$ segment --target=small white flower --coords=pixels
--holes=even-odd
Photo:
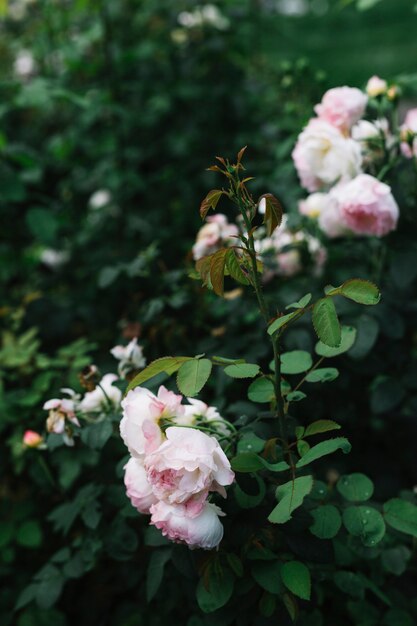
[[[14,70],[15,74],[21,78],[25,79],[31,76],[34,72],[36,68],[36,64],[33,56],[30,51],[26,50],[20,50],[15,60],[14,65]]]
[[[79,407],[82,412],[91,413],[106,411],[119,408],[122,397],[122,391],[112,384],[119,378],[114,374],[106,374],[94,390],[86,393],[84,397],[81,401]]]
[[[119,361],[118,370],[120,376],[125,377],[130,371],[144,368],[146,364],[146,360],[143,354],[143,348],[137,344],[137,338],[133,338],[127,346],[117,345],[110,350],[111,354]]]
[[[68,251],[52,249],[53,248],[45,248],[41,253],[40,258],[41,262],[52,269],[57,269],[69,261],[70,256]]]
[[[96,210],[102,208],[110,203],[112,198],[110,191],[105,189],[101,189],[96,191],[89,199],[89,205],[91,208]]]

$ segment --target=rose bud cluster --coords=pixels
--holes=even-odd
[[[223,513],[217,506],[208,500],[210,494],[217,493],[226,498],[225,487],[233,483],[234,475],[229,462],[217,439],[198,429],[198,425],[205,424],[213,433],[224,437],[228,431],[227,424],[214,407],[209,407],[202,402],[190,399],[190,404],[183,404],[183,396],[174,393],[161,386],[156,396],[147,389],[139,387],[129,391],[122,403],[123,415],[120,425],[121,436],[131,455],[125,467],[125,483],[127,494],[133,506],[141,513],[151,515],[150,522],[172,541],[186,543],[191,548],[213,549],[218,546],[223,536],[223,527],[219,518]]]
[[[298,204],[300,213],[318,222],[320,229],[330,238],[349,235],[381,237],[396,229],[399,216],[399,208],[392,194],[391,188],[376,177],[376,169],[387,154],[395,147],[396,141],[386,118],[371,120],[365,118],[368,101],[388,97],[389,90],[386,81],[374,75],[368,82],[365,93],[356,88],[342,87],[331,89],[325,93],[320,104],[315,107],[316,117],[311,119],[299,136],[292,157],[302,185],[312,194]],[[405,137],[406,128],[408,141],[403,141],[402,147],[403,153],[411,155],[413,148],[410,142],[410,129],[414,128],[414,120],[411,110],[402,129]]]

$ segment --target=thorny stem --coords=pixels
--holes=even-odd
[[[238,207],[244,221],[247,232],[247,244],[246,248],[251,261],[252,271],[252,282],[262,316],[267,327],[271,318],[269,309],[264,296],[260,279],[260,275],[258,270],[257,259],[250,219],[248,215],[248,202],[252,204],[252,200],[243,197],[238,174],[236,174],[235,195]],[[283,443],[285,452],[288,450],[288,440],[286,430],[284,404],[281,389],[281,365],[279,341],[279,336],[271,336],[271,341],[273,350],[275,370],[274,381],[274,388],[276,400],[276,409],[279,427],[280,437]]]

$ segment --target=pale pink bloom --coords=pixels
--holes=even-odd
[[[385,94],[388,86],[386,81],[382,79],[376,75],[373,75],[368,81],[366,87],[366,91],[369,97],[376,97]]]
[[[346,184],[337,186],[332,192],[332,196],[337,203],[342,223],[350,230],[357,235],[373,235],[379,237],[384,236],[396,228],[399,215],[399,208],[391,192],[391,188],[377,179],[367,174],[362,174]]]
[[[101,380],[94,390],[86,393],[80,403],[79,407],[82,412],[89,413],[107,411],[119,408],[122,397],[122,393],[120,389],[112,384],[119,379],[115,374],[106,374]]]
[[[153,493],[152,488],[148,481],[145,469],[141,460],[131,457],[124,467],[125,472],[124,481],[127,495],[131,501],[132,505],[141,513],[145,514],[149,514],[150,507],[157,502],[157,500]]]
[[[229,461],[215,438],[193,428],[169,427],[166,431],[166,440],[155,450],[145,457],[145,467],[148,479],[157,498],[172,504],[185,504],[188,516],[196,516],[201,510],[209,492],[214,491],[226,497],[225,486],[233,483],[234,477]]]
[[[159,419],[170,419],[183,414],[185,409],[182,403],[182,396],[169,391],[161,385],[157,396],[147,389],[140,387],[130,390],[122,402],[123,415],[120,425],[120,434],[131,455],[137,458],[142,458],[147,453],[157,448],[165,438],[159,426]]]
[[[223,418],[216,407],[212,407],[201,401],[194,398],[187,398],[189,404],[184,406],[184,414],[175,418],[174,421],[176,425],[185,426],[195,426],[197,422],[210,425],[222,434],[228,434],[230,431]]]
[[[294,248],[280,253],[276,256],[278,268],[278,274],[282,276],[288,277],[292,277],[300,272],[302,268],[302,264],[301,257],[299,249]]]
[[[223,526],[219,520],[219,516],[224,514],[219,507],[211,503],[206,502],[197,516],[189,517],[185,506],[181,505],[172,505],[160,500],[157,504],[152,505],[150,510],[152,515],[150,523],[154,525],[161,530],[163,535],[167,537],[174,542],[185,543],[192,549],[201,548],[208,550],[218,547],[223,537]]]
[[[238,227],[234,224],[229,223],[226,216],[222,214],[216,214],[206,218],[207,223],[200,229],[197,235],[197,239],[193,247],[193,258],[196,260],[213,253],[221,247],[235,240],[239,232]]]
[[[315,111],[319,118],[334,126],[343,132],[348,133],[353,125],[362,117],[365,111],[368,99],[366,95],[358,89],[345,86],[328,90],[324,95],[320,104],[316,105]]]
[[[401,127],[401,136],[403,140],[401,143],[401,150],[403,154],[406,158],[412,158],[413,156],[417,157],[417,108],[409,110],[406,115],[403,125]]]
[[[332,198],[332,191],[329,195],[331,200],[328,204],[325,209],[320,215],[318,221],[321,230],[330,238],[335,238],[347,235],[349,232],[344,220],[341,215],[339,207],[333,196]]]
[[[298,207],[301,214],[309,217],[314,219],[319,217],[319,216],[325,209],[329,201],[329,196],[325,193],[316,192],[311,194],[305,199],[300,201]]]
[[[34,431],[30,430],[25,431],[25,432],[23,436],[23,444],[28,447],[32,448],[36,448],[42,445],[43,441],[43,437],[38,433]]]
[[[63,434],[65,430],[67,420],[79,427],[80,425],[78,419],[75,414],[75,400],[72,398],[64,398],[60,399],[51,399],[44,403],[43,409],[49,411],[49,412],[46,422],[47,431],[57,434]]]
[[[313,192],[332,185],[341,180],[350,180],[360,172],[361,164],[361,153],[359,145],[351,139],[344,137],[338,129],[322,119],[313,118],[299,136],[292,154],[293,160],[302,184],[308,191]]]
[[[133,370],[136,370],[144,368],[146,364],[146,360],[143,355],[143,348],[137,344],[137,338],[133,338],[127,346],[117,345],[110,350],[111,354],[119,361],[118,370],[120,376],[124,377]]]

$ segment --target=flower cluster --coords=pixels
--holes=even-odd
[[[68,446],[74,446],[74,438],[81,427],[80,420],[92,423],[99,421],[107,415],[120,411],[122,392],[114,383],[127,378],[145,367],[146,361],[143,355],[143,349],[137,342],[137,338],[133,338],[127,346],[118,345],[112,348],[110,352],[119,362],[118,369],[118,375],[111,373],[106,374],[100,378],[96,366],[90,366],[80,374],[81,385],[87,390],[83,396],[68,387],[60,390],[64,397],[50,399],[44,403],[43,407],[48,413],[45,426],[47,432],[62,436],[63,443]],[[24,433],[23,440],[23,445],[28,448],[40,448],[44,440],[42,436],[34,431],[29,430]]]
[[[217,214],[206,218],[207,223],[199,230],[196,240],[192,250],[194,260],[198,260],[203,257],[209,255],[224,246],[235,242],[239,232],[238,227],[234,224],[229,223],[227,217],[222,214]]]
[[[356,88],[342,87],[331,89],[325,93],[320,104],[315,107],[316,117],[311,119],[299,136],[293,152],[293,158],[301,183],[312,195],[300,203],[299,208],[301,213],[317,220],[320,227],[329,237],[337,237],[349,234],[381,237],[396,229],[399,214],[399,208],[392,194],[390,186],[380,180],[385,166],[384,159],[388,159],[397,149],[397,142],[391,131],[388,119],[381,116],[376,119],[366,120],[367,106],[372,111],[379,111],[378,105],[383,98],[389,101],[396,98],[396,90],[388,87],[387,82],[375,76],[368,81],[366,93]],[[402,145],[403,153],[411,152],[417,126],[417,120],[412,111],[407,116],[402,132],[405,140]],[[381,163],[381,172],[377,171]]]
[[[294,232],[288,227],[288,220],[286,215],[284,215],[280,228],[276,229],[271,237],[267,237],[263,227],[259,228],[255,233],[255,249],[266,266],[263,275],[263,280],[267,281],[275,275],[286,277],[291,277],[299,273],[303,270],[303,257],[306,253],[310,258],[313,264],[313,275],[320,275],[326,261],[327,255],[326,250],[318,239],[309,234],[304,231],[299,230]]]
[[[209,494],[215,492],[226,498],[225,487],[233,483],[234,475],[229,462],[217,439],[199,430],[198,425],[213,435],[220,437],[228,432],[227,424],[214,407],[209,407],[202,402],[189,399],[190,405],[183,404],[183,396],[174,393],[161,386],[156,396],[147,389],[140,387],[130,390],[122,402],[123,416],[120,425],[121,436],[131,455],[125,467],[125,487],[132,504],[140,513],[152,515],[149,522],[162,531],[163,535],[176,542],[184,542],[191,548],[213,549],[218,546],[223,536],[223,527],[219,519],[223,513],[216,505],[208,501]]]

